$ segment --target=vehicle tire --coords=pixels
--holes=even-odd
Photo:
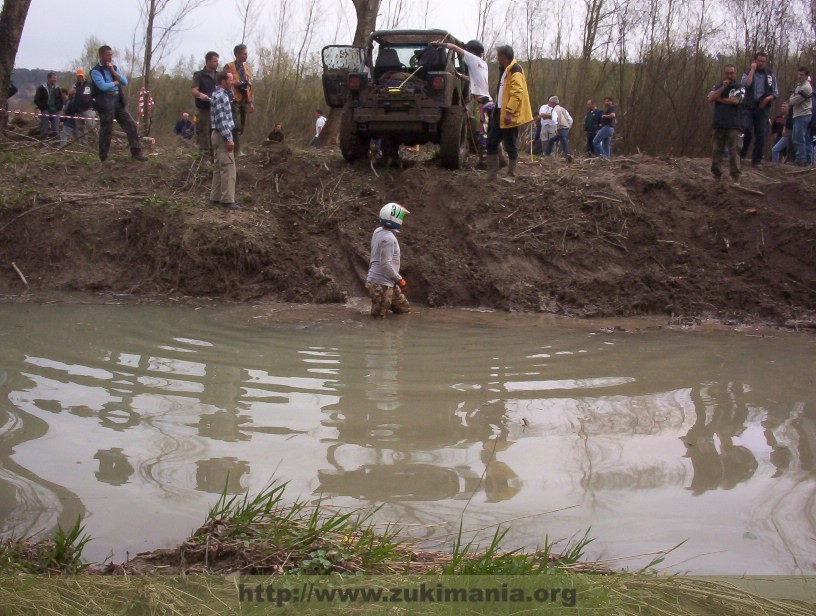
[[[353,162],[365,157],[368,153],[370,146],[370,138],[361,136],[355,129],[354,123],[352,119],[352,108],[346,107],[342,112],[339,137],[339,143],[341,152],[345,160],[349,162]]]
[[[451,169],[460,169],[464,163],[468,150],[468,141],[467,118],[464,108],[451,108],[446,111],[441,123],[439,149],[441,166]]]

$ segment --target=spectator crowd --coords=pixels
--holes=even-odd
[[[727,159],[731,179],[737,183],[742,172],[742,160],[749,157],[754,168],[764,164],[768,134],[774,138],[769,157],[772,163],[786,162],[801,166],[812,165],[816,124],[812,110],[813,89],[808,68],[803,66],[796,71],[787,97],[781,97],[778,80],[765,53],[759,52],[740,77],[734,64],[723,67],[722,78],[706,95],[712,109],[712,175],[722,178],[722,161]],[[507,155],[508,177],[514,177],[520,146],[520,130],[531,130],[530,153],[549,157],[560,152],[569,163],[573,161],[570,139],[574,118],[555,93],[533,113],[523,67],[516,61],[512,47],[505,45],[496,48],[500,77],[497,89],[488,83],[484,49],[479,41],[471,41],[462,48],[444,40],[433,43],[456,51],[468,68],[480,160],[492,180]],[[234,59],[219,69],[221,55],[213,50],[205,54],[203,67],[193,74],[190,88],[196,113],[182,112],[172,129],[179,143],[187,148],[195,142],[204,157],[216,165],[210,201],[235,210],[235,157],[243,155],[242,141],[255,109],[253,85],[247,46],[241,43],[233,48]],[[67,147],[69,140],[84,146],[92,134],[98,137],[99,159],[107,160],[115,120],[125,132],[132,158],[144,161],[138,125],[128,111],[124,91],[129,79],[113,63],[113,51],[106,45],[99,48],[99,62],[86,74],[83,68],[76,69],[71,89],[60,88],[56,72],[48,72],[46,82],[36,88],[33,101],[39,120],[39,139],[59,139],[59,147]],[[586,156],[611,159],[618,121],[622,118],[613,97],[607,96],[599,107],[594,99],[586,100],[583,127]],[[315,132],[310,144],[317,145],[328,120],[319,109],[315,113]],[[285,135],[277,122],[267,138],[268,144],[282,143]],[[12,84],[8,97],[18,92]]]

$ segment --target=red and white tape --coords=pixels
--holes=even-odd
[[[67,119],[74,119],[98,122],[98,118],[94,117],[78,116],[69,116],[57,114],[53,114],[38,112],[28,112],[18,109],[12,110],[10,109],[7,111],[0,109],[0,114],[6,113],[9,115],[25,115],[37,117],[57,117]]]

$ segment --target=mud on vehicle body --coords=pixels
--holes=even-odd
[[[379,139],[391,146],[433,143],[439,145],[440,161],[444,167],[456,169],[461,167],[469,150],[467,108],[470,95],[467,68],[456,53],[432,42],[442,40],[464,47],[464,43],[442,30],[392,30],[374,32],[370,37],[366,48],[349,46],[329,46],[322,49],[324,95],[328,106],[342,109],[339,141],[342,154],[348,162],[367,156],[372,140]]]

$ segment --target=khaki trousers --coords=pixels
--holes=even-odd
[[[235,203],[236,167],[234,154],[226,149],[226,141],[218,131],[211,131],[211,142],[214,158],[213,180],[210,199],[225,204]]]
[[[728,152],[731,179],[737,180],[740,176],[741,172],[740,163],[740,139],[741,131],[737,129],[714,128],[712,132],[712,153],[711,172],[717,179],[722,175],[721,164],[724,152]]]

